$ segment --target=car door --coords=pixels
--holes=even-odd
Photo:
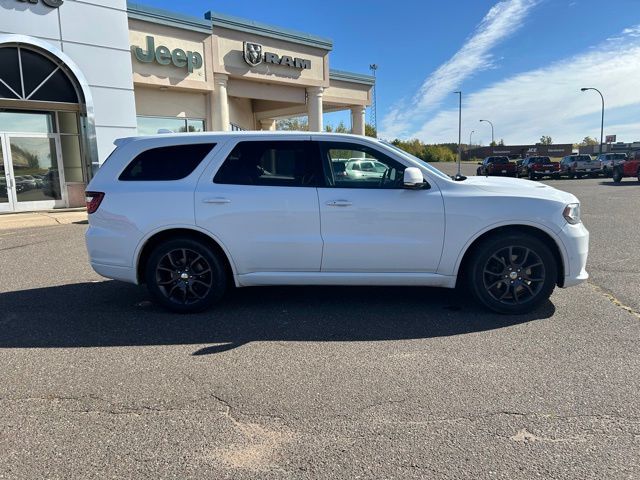
[[[387,272],[436,272],[441,257],[444,234],[444,208],[441,192],[435,184],[419,190],[405,189],[403,183],[403,174],[406,167],[401,161],[365,143],[340,141],[323,141],[321,137],[314,137],[318,144],[325,171],[326,184],[318,188],[322,238],[324,243],[322,262],[322,272],[382,273]],[[330,166],[334,159],[357,157],[385,165],[386,169],[381,175],[355,178],[335,176]]]
[[[195,195],[196,224],[211,232],[230,253],[238,274],[258,272],[319,271],[321,266],[322,246],[317,192],[316,187],[322,180],[322,172],[317,150],[313,149],[309,137],[296,136],[291,140],[258,139],[234,142],[212,161],[212,166],[200,180]]]

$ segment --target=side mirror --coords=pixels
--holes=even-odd
[[[477,162],[477,165],[483,165],[483,162]]]
[[[422,172],[419,168],[415,167],[409,167],[405,169],[404,174],[403,182],[405,188],[414,189],[422,188],[425,183],[424,178]]]

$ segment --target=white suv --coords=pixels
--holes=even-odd
[[[145,283],[156,302],[176,312],[201,311],[220,299],[229,286],[304,285],[406,285],[454,288],[458,285],[490,309],[503,313],[524,313],[546,301],[556,285],[567,287],[587,280],[588,233],[580,221],[580,206],[575,196],[538,183],[510,178],[476,177],[453,180],[430,165],[383,141],[353,135],[262,132],[234,132],[170,135],[122,139],[88,186],[87,197],[90,224],[86,238],[91,265],[102,276],[137,284]],[[335,161],[344,158],[370,160],[386,167],[378,179],[335,174]]]

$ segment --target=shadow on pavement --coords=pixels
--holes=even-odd
[[[633,186],[638,187],[640,186],[640,182],[634,179],[630,178],[629,177],[628,181],[624,181],[624,179],[622,182],[616,183],[612,181],[606,182],[605,181],[599,182],[599,185],[613,187],[624,187]]]
[[[197,315],[183,315],[171,314],[150,303],[144,288],[113,281],[59,286],[0,294],[0,348],[57,348],[197,344],[213,344],[194,352],[195,356],[227,351],[253,341],[368,341],[413,339],[457,335],[494,329],[551,317],[556,309],[550,301],[535,312],[521,316],[502,316],[493,314],[460,297],[465,297],[453,290],[411,287],[270,287],[237,289],[230,292],[222,303],[208,311]]]

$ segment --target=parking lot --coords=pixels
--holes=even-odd
[[[582,202],[584,221],[591,234],[590,281],[576,288],[556,291],[542,310],[521,317],[495,316],[472,303],[463,292],[418,288],[259,288],[236,290],[219,306],[200,315],[180,316],[166,313],[149,302],[145,289],[100,278],[89,267],[83,242],[84,224],[0,230],[0,456],[0,478],[260,478],[634,478],[640,477],[640,286],[640,183],[630,178],[615,186],[609,178],[576,180],[552,180],[547,183],[576,194]],[[440,168],[452,174],[456,166],[448,163]],[[472,174],[477,166],[467,164],[463,173]]]

